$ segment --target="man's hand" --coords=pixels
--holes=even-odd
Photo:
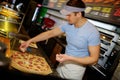
[[[22,43],[21,44],[19,48],[22,52],[25,52],[30,43],[31,42],[27,41]]]
[[[71,56],[64,54],[56,54],[56,60],[61,63],[65,61],[67,61],[71,59]]]

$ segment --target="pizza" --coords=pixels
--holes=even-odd
[[[24,52],[26,53],[24,53],[17,51],[12,50],[11,53],[12,53],[11,60],[11,67],[15,68],[16,69],[24,72],[37,74],[46,75],[52,73],[52,71],[50,67],[46,61],[44,57],[43,59],[43,57],[28,53]]]

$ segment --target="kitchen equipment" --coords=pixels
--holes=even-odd
[[[49,29],[54,26],[55,22],[55,21],[49,18],[44,18],[42,29]]]
[[[5,7],[7,6],[1,6],[0,4],[0,34],[2,30],[2,34],[6,37],[8,37],[9,32],[14,32],[18,33],[20,30],[22,26],[23,21],[25,16],[25,14],[21,12],[19,12],[11,8]]]
[[[4,16],[13,18],[18,19],[20,19],[18,12],[10,8],[3,6],[2,5],[0,12],[0,14],[4,15]]]
[[[5,53],[7,48],[5,44],[2,42],[0,42],[0,53]]]
[[[10,60],[7,56],[6,58],[6,53],[7,47],[5,43],[1,42],[0,43],[0,67],[7,66],[9,65],[10,61]]]
[[[87,19],[94,24],[96,26],[100,33],[101,45],[100,52],[100,56],[97,64],[93,65],[92,66],[93,70],[94,69],[99,73],[105,78],[107,78],[107,80],[109,80],[112,76],[119,62],[120,52],[120,45],[118,44],[119,38],[120,37],[119,34],[116,33],[115,30],[116,32],[116,27],[113,25],[108,24],[97,21],[91,20]]]

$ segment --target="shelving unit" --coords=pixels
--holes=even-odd
[[[22,26],[22,24],[24,20],[25,14],[20,12],[17,12],[20,18],[21,19],[17,19],[10,17],[8,17],[2,14],[0,14],[0,36],[7,37],[9,37],[9,32],[12,32],[19,33]],[[8,14],[10,13],[5,12]],[[0,8],[2,7],[1,5]],[[13,11],[14,11],[14,10],[13,9]]]

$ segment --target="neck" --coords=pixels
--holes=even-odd
[[[76,29],[77,28],[81,27],[86,23],[87,19],[83,17],[78,20],[77,21],[74,25],[75,25]]]

